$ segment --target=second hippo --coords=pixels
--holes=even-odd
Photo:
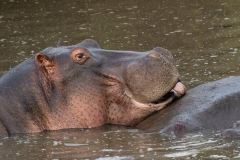
[[[223,137],[232,138],[240,138],[240,82],[240,76],[235,77],[230,77],[215,81],[203,84],[189,90],[185,96],[159,112],[150,116],[143,121],[137,125],[137,128],[150,132],[169,133],[186,133],[204,131],[202,130],[218,131],[222,132]]]

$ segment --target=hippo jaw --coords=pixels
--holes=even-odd
[[[171,93],[171,90],[175,87],[175,83],[173,87],[169,87],[170,89],[163,95],[165,96],[160,96],[157,100],[150,102],[141,102],[134,98],[133,94],[131,92],[125,84],[123,83],[117,78],[116,77],[105,74],[100,74],[104,76],[106,80],[104,86],[108,85],[107,90],[106,90],[109,104],[107,108],[108,108],[108,123],[113,124],[118,124],[131,126],[135,126],[147,117],[153,113],[158,111],[162,109],[172,102],[175,98],[173,93]]]
[[[162,108],[166,107],[166,105],[172,102],[175,97],[172,91],[173,91],[173,88],[170,90],[162,96],[161,96],[157,99],[153,101],[149,102],[143,102],[139,101],[133,97],[133,96],[127,88],[127,91],[125,93],[131,100],[133,105],[140,107],[145,107],[149,108],[149,107],[153,108],[157,111],[162,109]]]
[[[153,102],[147,103],[143,103],[139,102],[134,99],[132,99],[132,104],[137,107],[141,108],[145,108],[147,109],[151,108],[152,112],[154,112],[158,111],[162,109],[172,102],[174,99],[174,95],[172,94],[170,95],[169,93],[166,98],[161,97],[160,99],[159,97],[159,100]]]
[[[150,115],[164,108],[170,104],[174,99],[174,95],[172,94],[168,94],[167,98],[162,99],[164,100],[159,100],[158,102],[146,103],[139,102],[125,93],[120,97],[122,97],[122,101],[114,102],[111,103],[108,108],[108,123],[114,124],[118,124],[130,126],[134,126],[141,122],[143,120]]]

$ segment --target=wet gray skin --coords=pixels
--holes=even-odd
[[[0,102],[0,115],[1,119],[0,128],[0,133],[7,135],[14,133],[27,133],[38,132],[46,130],[55,130],[69,128],[83,128],[100,126],[104,124],[119,124],[133,126],[137,124],[149,115],[163,108],[174,100],[173,95],[169,93],[177,83],[179,79],[179,75],[172,56],[169,51],[159,47],[149,51],[142,52],[107,50],[101,49],[95,41],[91,40],[85,40],[77,45],[69,46],[61,46],[61,40],[57,48],[51,47],[47,48],[17,66],[1,77],[0,82]]]
[[[222,136],[228,138],[240,138],[240,106],[239,108],[240,100],[240,83],[239,85],[240,77],[238,76],[236,77],[231,77],[215,81],[200,85],[192,89],[190,89],[184,97],[173,103],[168,107],[149,117],[137,125],[137,127],[143,130],[152,132],[169,133],[187,133],[203,131],[203,130],[218,131],[222,132]]]

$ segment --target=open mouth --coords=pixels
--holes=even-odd
[[[162,103],[166,101],[171,97],[173,96],[174,99],[177,99],[183,96],[185,92],[185,87],[179,80],[178,82],[173,89],[172,89],[162,97],[152,102],[153,104],[157,104]]]
[[[170,98],[170,97],[174,94],[170,91],[162,97],[152,102],[154,104],[158,104],[164,102]]]

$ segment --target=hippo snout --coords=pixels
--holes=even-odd
[[[177,83],[179,79],[179,75],[172,56],[170,52],[162,48],[158,47],[148,53],[146,57],[142,57],[133,61],[126,67],[125,74],[125,79],[128,88],[132,94],[133,98],[139,102],[144,103],[150,103],[155,101],[162,97],[172,89]]]

